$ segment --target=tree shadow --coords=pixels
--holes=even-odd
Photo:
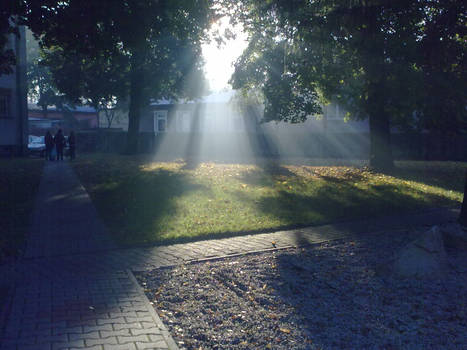
[[[424,193],[408,187],[401,187],[395,184],[368,184],[364,190],[354,185],[354,181],[364,180],[364,176],[353,175],[348,179],[340,179],[324,176],[319,177],[316,187],[311,191],[306,188],[300,188],[300,176],[294,174],[296,181],[287,182],[294,186],[290,190],[285,187],[272,195],[256,198],[251,197],[247,193],[239,191],[233,194],[242,201],[256,207],[264,215],[280,219],[283,224],[279,227],[270,229],[293,228],[343,222],[347,220],[371,219],[429,207],[434,203],[450,205],[455,204],[455,201],[449,200],[441,195]],[[251,171],[242,177],[242,180],[256,186],[277,186],[276,181],[261,171]]]
[[[451,162],[416,162],[402,161],[400,162],[396,162],[396,167],[392,170],[384,173],[386,174],[403,180],[423,183],[430,186],[434,186],[453,191],[463,192],[465,171],[467,170],[467,163]]]
[[[123,245],[142,245],[150,243],[157,243],[161,241],[171,217],[175,216],[178,210],[175,200],[185,194],[196,191],[209,191],[205,186],[192,182],[186,173],[157,168],[153,170],[141,170],[136,176],[131,178],[121,177],[94,192],[94,199],[97,203],[97,207],[103,209],[100,214],[108,225],[117,242]]]
[[[184,170],[192,170],[197,168],[201,161],[201,154],[200,156],[201,148],[202,137],[201,124],[201,114],[200,107],[201,106],[197,105],[194,112],[193,119],[191,126],[191,131],[188,136],[188,140],[186,146],[184,154],[185,161],[185,165],[183,167]]]

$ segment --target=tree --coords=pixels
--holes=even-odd
[[[64,55],[71,53],[75,54],[84,62],[85,72],[89,72],[88,63],[93,67],[99,67],[91,63],[110,56],[111,62],[105,67],[115,67],[113,58],[117,57],[126,60],[123,66],[128,73],[126,80],[129,97],[129,126],[127,144],[127,153],[137,152],[140,114],[151,98],[174,97],[180,95],[194,94],[201,89],[193,89],[192,85],[203,81],[201,65],[201,43],[212,13],[208,0],[104,0],[97,2],[81,0],[57,1],[47,0],[40,4],[30,1],[29,6],[30,16],[29,21],[31,28],[40,37],[42,48],[57,49]]]
[[[12,0],[10,1],[4,1],[0,2],[0,76],[4,74],[10,74],[13,72],[12,68],[16,63],[15,52],[8,46],[9,36],[11,34],[19,35],[17,27],[23,21],[25,13],[25,4],[19,0]]]
[[[114,121],[118,122],[120,119],[120,113],[123,113],[128,112],[128,103],[125,101],[120,101],[114,100],[109,103],[105,104],[102,104],[100,108],[99,107],[99,112],[105,113],[104,114],[104,116],[107,122],[107,128],[111,128]]]
[[[466,58],[467,46],[467,28],[466,17],[467,7],[465,2],[459,1],[429,1],[430,5],[425,15],[423,38],[420,43],[418,64],[423,74],[423,93],[418,109],[421,124],[424,129],[449,134],[467,133],[467,111],[466,107],[467,93],[467,62]]]
[[[104,111],[108,116],[112,115],[112,111],[118,104],[121,105],[126,99],[128,95],[128,86],[127,81],[128,75],[127,62],[127,58],[117,52],[112,55],[105,55],[102,53],[96,53],[93,57],[89,57],[76,50],[70,50],[64,51],[61,47],[43,48],[41,52],[43,59],[42,64],[47,67],[51,74],[54,84],[67,100],[74,104],[83,104],[92,106],[99,112]]]
[[[48,112],[48,106],[54,105],[58,106],[64,104],[64,98],[60,94],[54,84],[50,70],[43,63],[42,59],[34,59],[29,61],[28,62],[27,74],[28,82],[28,99],[35,101],[37,105],[41,107],[44,117],[46,117]]]
[[[236,69],[232,79],[235,88],[258,86],[262,88],[266,103],[265,118],[295,122],[302,121],[316,109],[321,98],[337,101],[345,106],[351,117],[357,119],[368,118],[370,129],[370,165],[377,169],[389,169],[393,167],[390,143],[390,127],[406,122],[423,103],[423,45],[428,25],[433,18],[429,16],[432,7],[445,6],[444,2],[416,0],[411,1],[393,0],[344,1],[326,0],[321,1],[281,0],[262,1],[246,0],[238,3],[227,1],[230,11],[234,12],[250,34],[250,45],[236,64]],[[462,13],[459,6],[453,11],[458,22],[462,22]]]

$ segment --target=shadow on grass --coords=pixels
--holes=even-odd
[[[187,217],[183,204],[178,205],[185,195],[195,192],[218,191],[217,187],[212,188],[210,183],[199,182],[185,162],[168,163],[161,168],[156,163],[152,169],[148,157],[119,158],[100,159],[79,165],[81,177],[92,196],[103,218],[120,244],[134,246],[188,242],[250,234],[362,219],[377,218],[426,208],[447,205],[458,205],[457,201],[450,199],[438,191],[384,177],[374,176],[365,169],[345,168],[334,169],[301,167],[291,168],[270,160],[258,161],[255,167],[249,167],[232,177],[233,182],[222,188],[227,198],[233,197],[235,202],[266,218],[273,218],[274,224],[253,228],[227,231],[223,228],[213,227],[213,231],[189,234],[190,221],[173,223],[175,217]],[[187,196],[193,205],[198,206],[196,196]],[[211,201],[204,198],[206,206]],[[180,234],[173,234],[175,228]]]
[[[443,189],[461,192],[463,191],[465,171],[467,170],[467,162],[444,162],[410,161],[401,161],[396,163],[396,167],[391,171],[385,174],[404,180],[417,182],[432,186],[439,187]]]
[[[353,174],[350,179],[342,179],[325,176],[321,176],[317,179],[313,189],[307,188],[305,182],[300,183],[300,177],[294,174],[295,179],[286,183],[291,185],[289,189],[284,186],[273,195],[256,198],[251,198],[248,194],[239,191],[233,194],[240,200],[257,207],[259,211],[266,215],[280,219],[285,225],[273,229],[285,229],[340,222],[350,220],[367,219],[413,211],[434,206],[447,205],[457,205],[457,201],[449,200],[441,195],[423,192],[408,186],[399,186],[395,184],[368,184],[366,189],[362,189],[354,185],[354,181],[363,181],[363,177]],[[268,176],[260,172],[249,172],[247,177],[241,180],[247,182],[249,177],[251,185],[270,186],[279,186]]]
[[[207,190],[204,186],[192,183],[185,174],[163,169],[158,169],[147,171],[140,171],[134,178],[123,178],[99,187],[93,194],[99,208],[103,208],[100,213],[115,234],[115,238],[119,244],[143,245],[149,243],[157,243],[163,240],[164,230],[171,217],[175,215],[178,209],[175,202],[177,198],[189,192]]]

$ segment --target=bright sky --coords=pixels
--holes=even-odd
[[[226,87],[229,87],[228,82],[233,72],[233,64],[247,46],[246,34],[241,31],[240,27],[232,27],[228,22],[228,18],[223,18],[214,26],[213,30],[218,30],[222,34],[227,27],[233,32],[236,33],[236,38],[232,40],[229,40],[218,49],[217,44],[215,41],[202,46],[203,54],[206,62],[205,67],[206,78],[208,79],[211,91],[218,91]]]

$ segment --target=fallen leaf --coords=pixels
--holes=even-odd
[[[284,333],[290,334],[291,332],[289,329],[285,328],[280,328],[280,331]]]

